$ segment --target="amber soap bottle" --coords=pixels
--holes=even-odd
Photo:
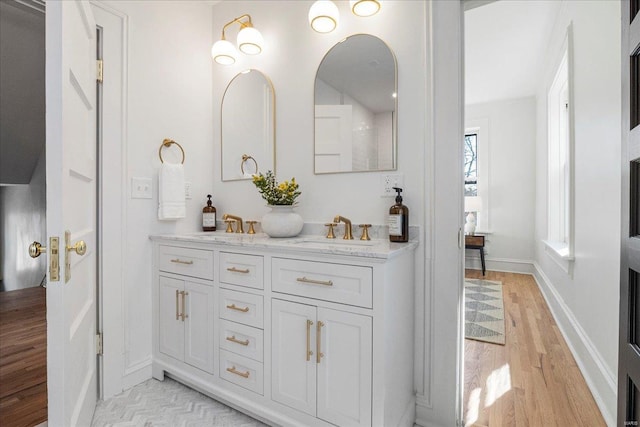
[[[397,203],[390,207],[388,220],[389,238],[391,242],[408,242],[409,232],[408,233],[409,223],[409,209],[402,204],[402,195],[401,197],[402,188],[396,187],[392,187],[397,193],[395,201]]]
[[[203,231],[216,231],[216,207],[212,206],[211,195],[207,195],[208,199],[207,204],[202,211],[202,227]]]

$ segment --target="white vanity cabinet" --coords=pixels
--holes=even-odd
[[[213,318],[214,290],[213,283],[209,281],[213,267],[213,252],[178,247],[160,246],[159,251],[158,294],[158,348],[159,352],[209,373],[213,373]]]
[[[272,348],[273,354],[272,367],[272,399],[286,405],[339,426],[371,426],[372,382],[372,319],[368,316],[317,307],[309,305],[274,299],[272,303]]]
[[[397,244],[381,241],[349,245],[326,242],[316,245],[303,239],[271,239],[259,236],[232,236],[217,232],[187,236],[154,236],[154,304],[153,377],[162,379],[165,373],[271,425],[320,427],[339,426],[412,426],[415,419],[415,400],[413,384],[414,324],[414,251],[417,243]]]

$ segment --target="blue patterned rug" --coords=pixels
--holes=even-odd
[[[465,279],[465,338],[497,344],[505,345],[505,340],[504,303],[503,299],[502,282],[477,279]]]

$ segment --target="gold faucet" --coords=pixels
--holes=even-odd
[[[334,218],[333,222],[336,223],[344,222],[345,226],[345,233],[343,239],[348,240],[353,240],[352,231],[352,225],[351,220],[339,215],[338,215]]]
[[[223,216],[223,220],[229,220],[227,219],[235,220],[237,224],[236,233],[244,233],[243,225],[243,221],[241,217],[228,214],[224,214]]]

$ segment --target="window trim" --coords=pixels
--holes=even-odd
[[[547,238],[543,240],[545,251],[566,273],[572,275],[572,265],[575,260],[575,128],[573,46],[573,37],[572,22],[567,27],[565,38],[558,52],[546,86],[547,146],[547,193],[546,197],[547,207]],[[568,111],[568,137],[566,141],[567,172],[562,182],[565,187],[566,197],[564,234],[564,238],[560,238],[557,234],[552,232],[552,223],[557,221],[556,213],[552,211],[551,196],[554,192],[551,187],[557,179],[551,175],[552,156],[557,156],[560,148],[551,151],[551,136],[552,132],[550,100],[558,75],[565,61],[567,69]]]

